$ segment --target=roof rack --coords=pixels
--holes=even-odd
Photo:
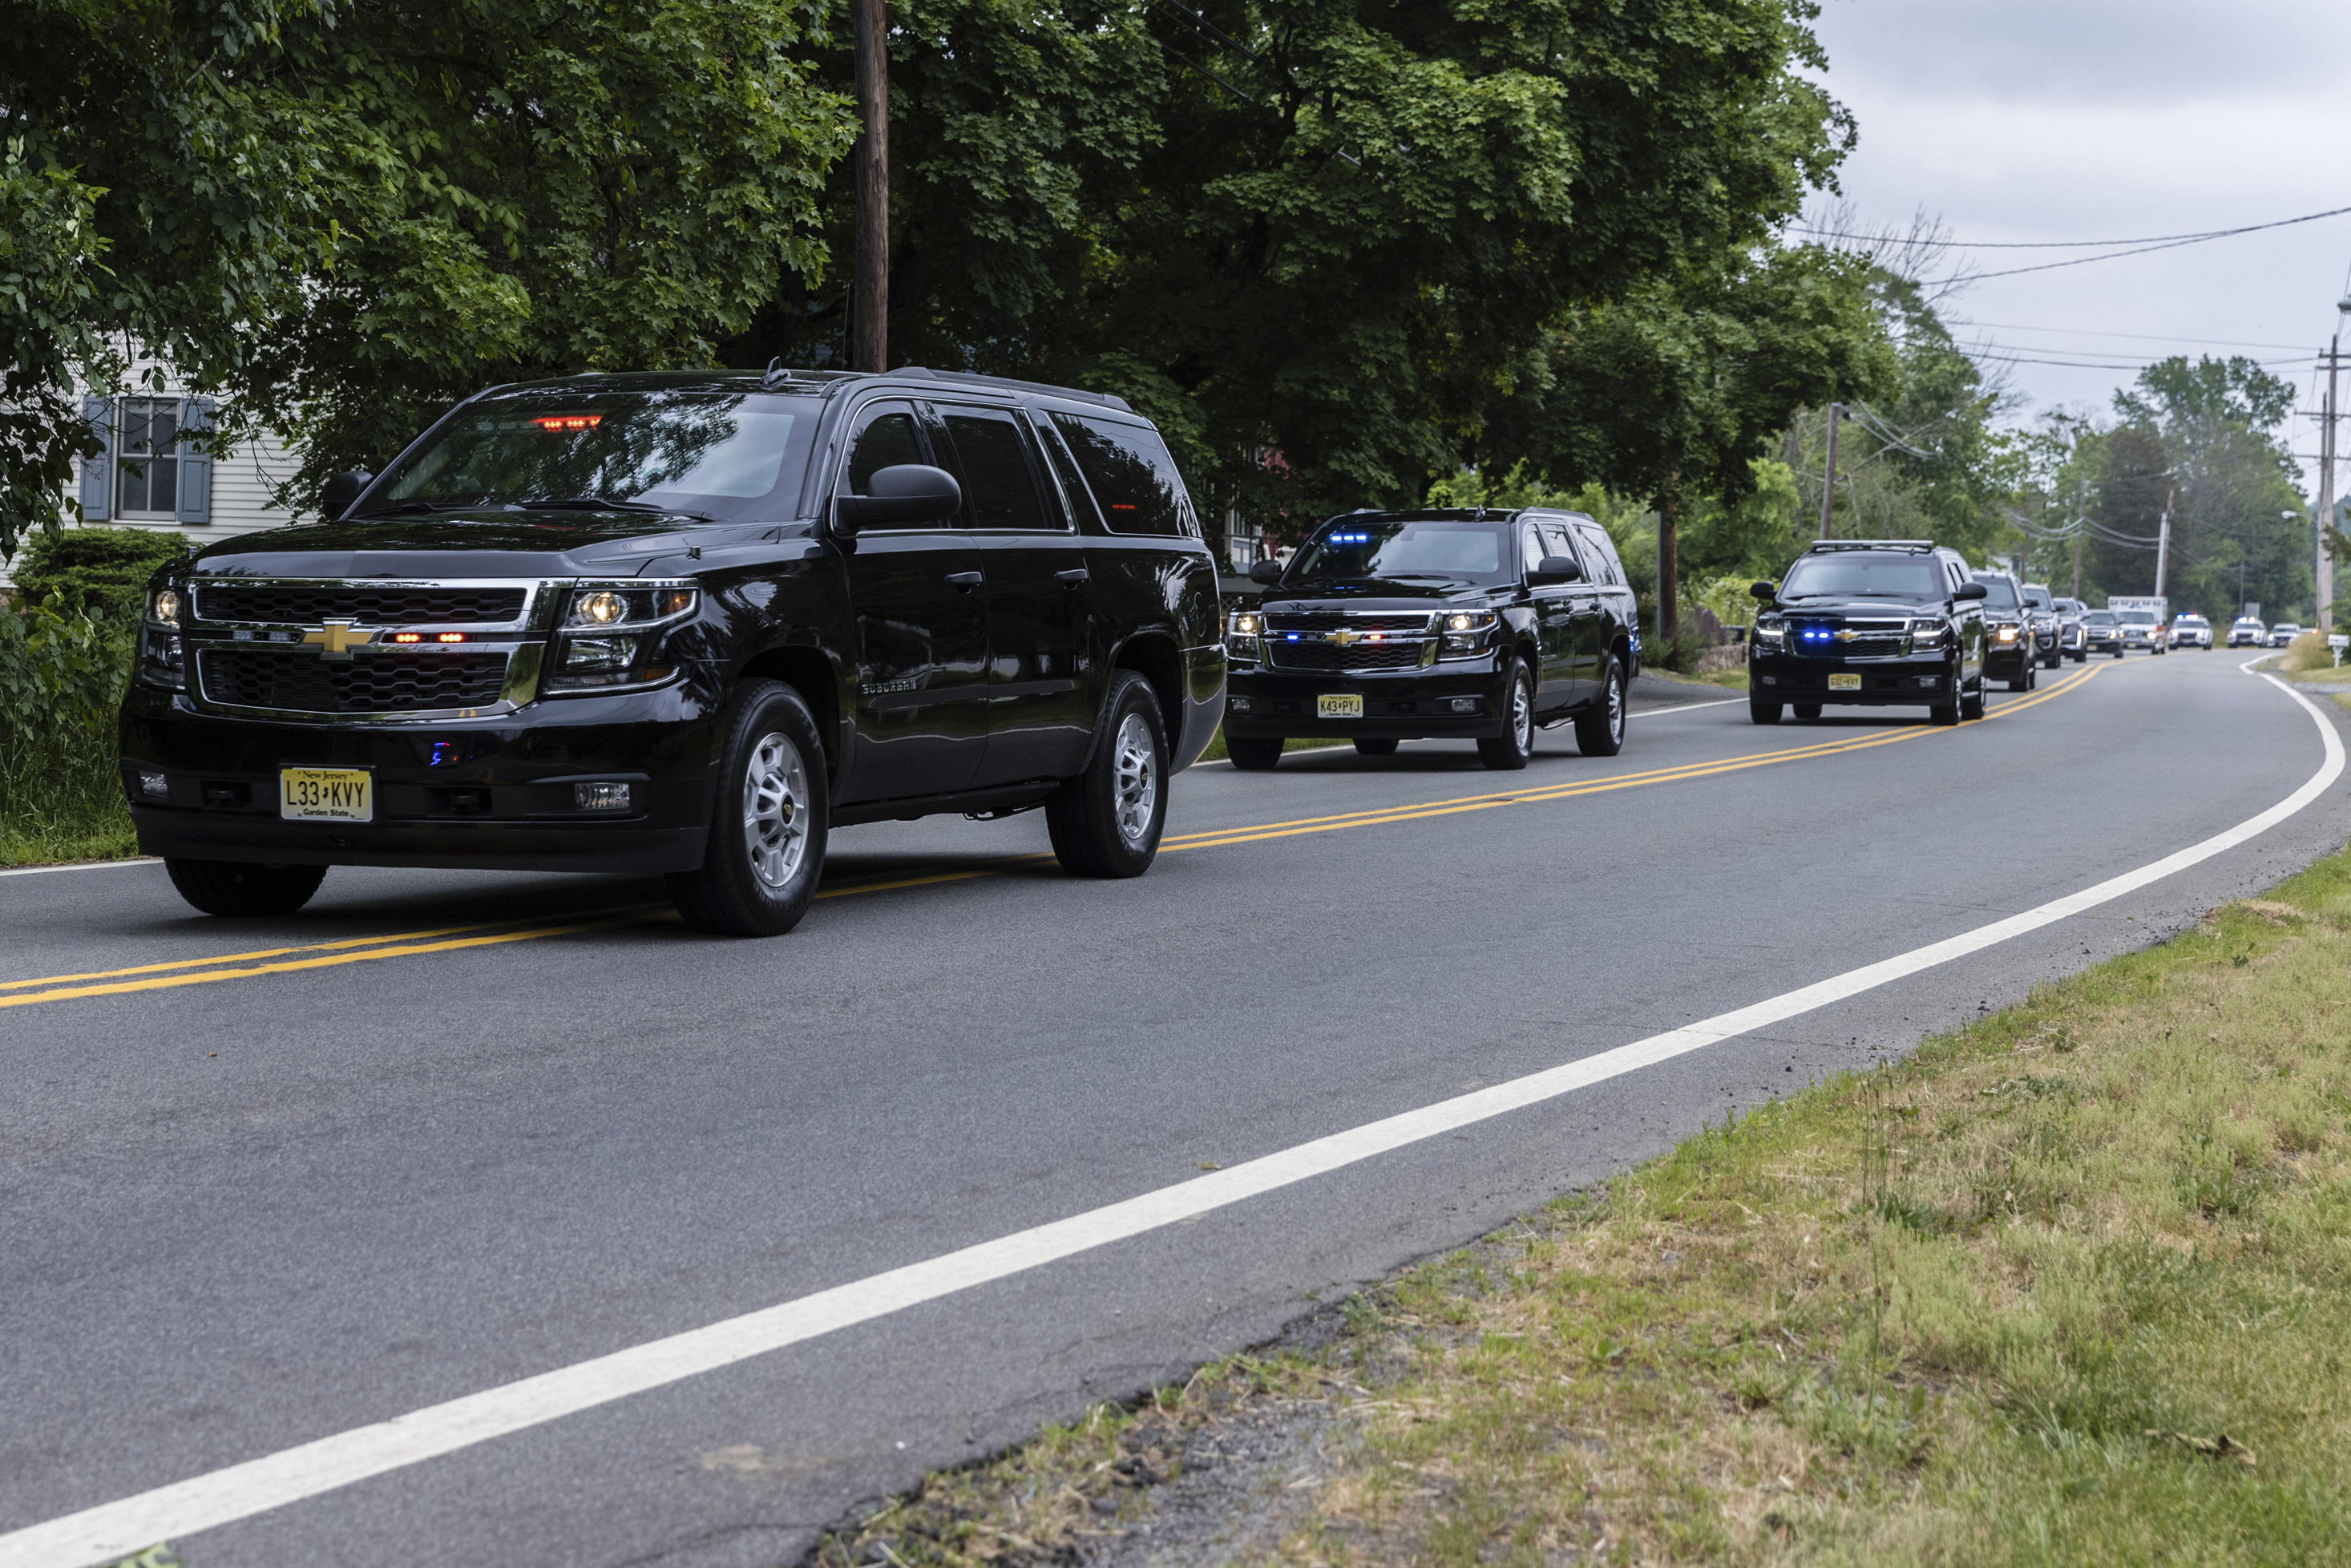
[[[918,366],[906,366],[881,373],[884,376],[943,381],[1010,389],[1099,403],[1132,413],[1132,406],[1122,397],[1047,383],[956,371],[942,371]]]
[[[1915,552],[1930,552],[1938,548],[1933,541],[1908,539],[1881,539],[1877,540],[1823,540],[1813,543],[1805,553],[1831,552],[1856,550],[1900,550]]]

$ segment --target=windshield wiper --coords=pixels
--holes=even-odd
[[[572,497],[524,500],[514,504],[525,508],[538,509],[595,509],[683,516],[705,521],[710,520],[706,515],[640,501],[631,500],[597,494]]]
[[[356,515],[357,519],[427,513],[436,513],[457,508],[419,500],[413,500]]]

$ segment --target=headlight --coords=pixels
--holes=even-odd
[[[1500,619],[1494,612],[1457,612],[1445,615],[1439,650],[1440,658],[1474,657],[1485,651]]]
[[[1227,634],[1227,652],[1229,658],[1249,663],[1260,662],[1264,656],[1259,640],[1262,625],[1262,615],[1255,612],[1237,612],[1228,617]]]
[[[1930,649],[1940,646],[1949,622],[1939,618],[1914,621],[1910,629],[1914,649],[1920,648]]]
[[[159,624],[177,630],[180,625],[181,599],[174,590],[167,588],[155,592],[151,601],[150,619]]]
[[[2004,643],[2016,641],[2019,635],[2019,629],[2013,625],[2002,625],[1997,629],[1997,639]]]
[[[1256,613],[1237,613],[1231,619],[1230,631],[1237,635],[1253,637],[1259,633],[1260,620]]]
[[[174,690],[186,690],[183,643],[176,632],[156,625],[141,627],[138,644],[136,667],[139,678],[143,682]]]
[[[674,662],[665,656],[669,627],[689,616],[698,604],[698,590],[676,585],[648,587],[617,584],[584,586],[575,591],[556,643],[545,686],[549,692],[584,691],[657,684],[675,674]]]
[[[1786,630],[1784,623],[1768,622],[1758,621],[1752,630],[1752,637],[1756,645],[1777,648],[1784,644]]]

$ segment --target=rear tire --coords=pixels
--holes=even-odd
[[[1399,748],[1399,741],[1395,738],[1365,737],[1353,737],[1353,744],[1358,754],[1367,757],[1387,757],[1395,755]]]
[[[1241,737],[1227,737],[1228,758],[1237,770],[1272,770],[1278,764],[1283,752],[1284,742],[1279,738]]]
[[[1962,719],[1970,722],[1980,720],[1985,716],[1985,702],[1982,680],[1980,676],[1972,693],[1962,692],[1959,706]]]
[[[302,908],[320,886],[328,868],[322,865],[225,862],[167,857],[164,863],[172,884],[191,906],[208,915],[231,917],[255,917],[290,915]]]
[[[1106,696],[1102,738],[1084,773],[1064,780],[1045,806],[1049,833],[1059,863],[1072,875],[1109,879],[1140,876],[1155,860],[1166,815],[1166,746],[1163,716],[1150,683],[1132,670],[1115,672]]]
[[[1479,739],[1477,743],[1481,760],[1488,768],[1497,770],[1520,770],[1527,766],[1533,753],[1533,711],[1535,696],[1532,679],[1523,662],[1514,659],[1510,665],[1504,706],[1507,731],[1503,737]]]
[[[1823,711],[1823,705],[1816,703],[1798,703],[1791,705],[1790,710],[1794,717],[1801,722],[1815,722],[1821,717]]]
[[[665,879],[684,923],[696,930],[718,936],[770,936],[790,931],[807,914],[820,879],[829,837],[829,802],[825,755],[814,719],[799,693],[778,681],[762,679],[745,682],[733,695],[718,768],[713,818],[703,867]]]
[[[1628,719],[1623,668],[1612,654],[1604,660],[1602,690],[1598,700],[1574,721],[1574,731],[1580,751],[1589,757],[1612,757],[1621,752],[1626,735]]]
[[[1774,726],[1781,722],[1783,710],[1782,704],[1750,696],[1750,703],[1751,723],[1761,726]]]

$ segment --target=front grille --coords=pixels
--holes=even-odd
[[[1371,632],[1422,633],[1429,629],[1430,616],[1426,612],[1348,614],[1343,612],[1268,613],[1265,626],[1269,632],[1328,632],[1344,629],[1358,632]]]
[[[1423,645],[1419,641],[1353,644],[1343,647],[1325,643],[1270,642],[1270,661],[1277,668],[1315,672],[1342,672],[1415,669],[1422,664]]]
[[[1900,655],[1907,650],[1907,628],[1905,622],[1813,622],[1799,623],[1790,629],[1789,643],[1801,656],[1822,659],[1847,659],[1860,657]],[[1846,640],[1839,640],[1840,633],[1850,633]]]
[[[329,663],[311,649],[239,647],[203,647],[197,661],[203,698],[221,706],[326,714],[377,714],[490,706],[501,699],[508,655],[504,651],[455,653],[416,652],[363,653],[350,661]]]
[[[361,625],[511,623],[522,618],[528,591],[522,588],[455,589],[345,586],[320,587],[256,583],[204,583],[197,594],[197,616],[204,621],[313,624],[329,619],[346,619]]]

